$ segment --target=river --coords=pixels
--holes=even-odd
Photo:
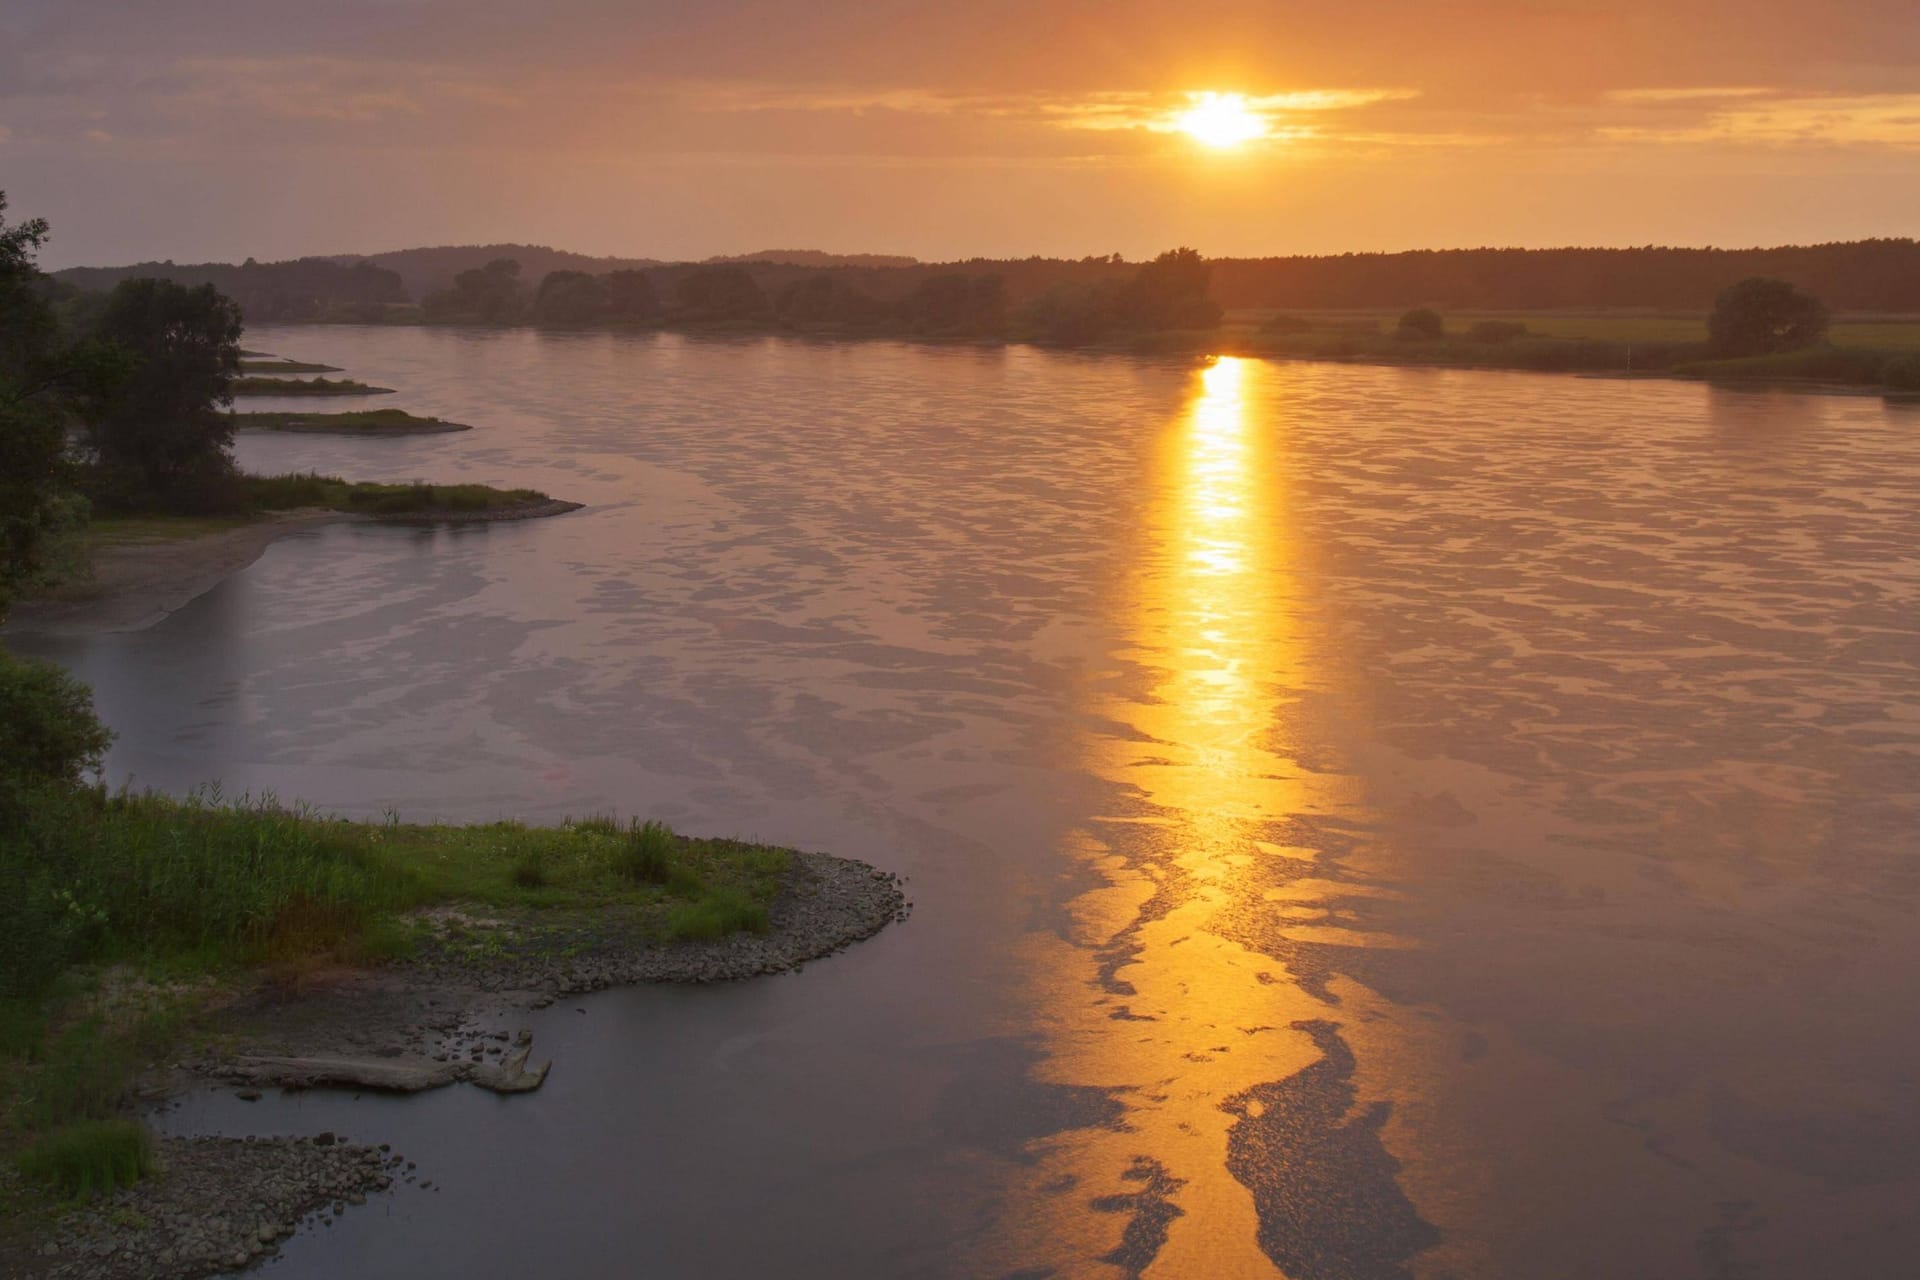
[[[911,920],[801,973],[731,986],[623,990],[560,1003],[528,1019],[554,1072],[540,1093],[506,1100],[464,1087],[402,1102],[317,1094],[246,1104],[217,1089],[190,1096],[159,1122],[179,1132],[339,1132],[396,1145],[429,1178],[289,1240],[275,1277],[568,1276],[1825,1277],[1909,1274],[1920,1235],[1920,407],[1689,384],[1223,359],[1210,364],[1004,349],[664,336],[319,327],[248,332],[248,345],[332,365],[400,394],[305,408],[393,406],[474,424],[471,433],[389,440],[248,434],[237,450],[247,468],[537,486],[587,509],[552,521],[447,530],[335,525],[283,538],[252,566],[145,632],[23,643],[89,679],[118,738],[110,779],[296,798],[347,816],[548,822],[602,811],[859,857],[908,877]]]

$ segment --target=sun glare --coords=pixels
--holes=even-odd
[[[1266,135],[1269,128],[1264,118],[1250,107],[1242,94],[1206,92],[1193,96],[1193,106],[1175,118],[1176,127],[1204,145],[1216,148],[1230,148]]]

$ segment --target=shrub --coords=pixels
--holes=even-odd
[[[50,784],[77,784],[88,770],[97,769],[114,735],[93,715],[89,688],[49,663],[17,659],[0,649],[0,823],[22,801],[25,791]]]
[[[1410,310],[1401,317],[1396,328],[1396,336],[1404,340],[1434,340],[1444,336],[1444,322],[1439,313],[1429,308],[1422,307]]]
[[[537,843],[528,846],[518,854],[511,868],[510,877],[515,886],[526,889],[537,889],[545,886],[549,880],[545,846]]]
[[[1527,334],[1527,326],[1522,322],[1499,320],[1483,320],[1472,325],[1469,331],[1469,340],[1480,343],[1503,343]]]
[[[662,823],[650,820],[642,824],[637,822],[630,827],[616,854],[616,864],[621,873],[636,881],[665,885],[673,879],[677,839],[669,827]]]
[[[675,940],[713,940],[743,931],[765,933],[769,927],[768,909],[738,887],[722,886],[707,890],[692,901],[676,906],[669,915],[667,929],[669,938]]]
[[[1902,391],[1920,391],[1920,356],[1909,355],[1890,359],[1882,369],[1880,379],[1883,385],[1890,389]]]
[[[17,1164],[23,1176],[71,1198],[108,1193],[136,1182],[154,1171],[153,1146],[150,1135],[140,1124],[123,1118],[84,1122],[54,1132],[30,1145],[21,1155]]]

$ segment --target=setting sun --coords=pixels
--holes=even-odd
[[[1175,123],[1179,129],[1204,145],[1216,148],[1229,148],[1265,136],[1268,131],[1267,121],[1250,107],[1242,94],[1206,92],[1194,96],[1193,105],[1177,117]]]

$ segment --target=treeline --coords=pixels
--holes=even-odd
[[[192,288],[209,286],[238,305],[245,318],[253,322],[376,322],[385,318],[392,307],[408,300],[399,274],[366,261],[348,264],[321,257],[263,264],[249,258],[242,264],[149,262],[114,268],[70,268],[54,275],[60,283],[87,293],[103,293],[130,279],[161,279]]]
[[[1806,246],[1732,250],[1651,246],[1621,249],[1480,249],[1306,257],[1216,260],[1212,296],[1226,308],[1282,307],[1296,309],[1392,308],[1431,305],[1450,310],[1521,310],[1625,308],[1706,312],[1722,290],[1753,276],[1785,280],[1819,297],[1836,311],[1920,312],[1920,242],[1910,239],[1877,239]]]
[[[909,285],[895,272],[856,268],[815,271],[788,264],[702,265],[606,272],[554,271],[530,286],[515,259],[503,258],[459,274],[451,287],[428,297],[421,313],[429,323],[532,324],[557,327],[656,326],[951,338],[1021,338],[1078,344],[1127,335],[1218,327],[1223,313],[1208,297],[1210,266],[1196,251],[1182,247],[1137,267],[1101,259],[1107,269],[1091,279],[1062,278],[1016,306],[999,271],[954,269],[916,271]],[[876,277],[896,287],[889,292],[870,287]]]
[[[153,276],[191,285],[210,284],[237,301],[250,321],[413,319],[412,307],[459,288],[458,281],[496,261],[518,262],[528,309],[548,275],[600,279],[632,272],[652,293],[664,316],[674,313],[683,279],[750,297],[737,278],[702,275],[727,266],[743,271],[776,317],[790,294],[802,314],[822,311],[837,325],[872,326],[868,303],[883,310],[905,306],[922,290],[952,290],[937,280],[996,278],[999,302],[1014,314],[1054,294],[1053,308],[1080,290],[1124,289],[1142,267],[1116,255],[1069,259],[968,260],[941,265],[785,250],[692,264],[659,264],[643,259],[597,259],[532,245],[405,250],[368,259],[310,258],[283,263],[203,264],[144,263],[122,268],[75,268],[57,273],[61,280],[86,290],[103,290],[127,278]],[[1648,247],[1620,249],[1487,249],[1211,260],[1210,298],[1225,309],[1396,309],[1427,305],[1451,311],[1631,308],[1705,313],[1721,290],[1752,276],[1783,279],[1822,298],[1838,312],[1920,312],[1920,243],[1910,239],[1882,239],[1808,246],[1734,250]],[[434,315],[449,315],[443,298]]]

